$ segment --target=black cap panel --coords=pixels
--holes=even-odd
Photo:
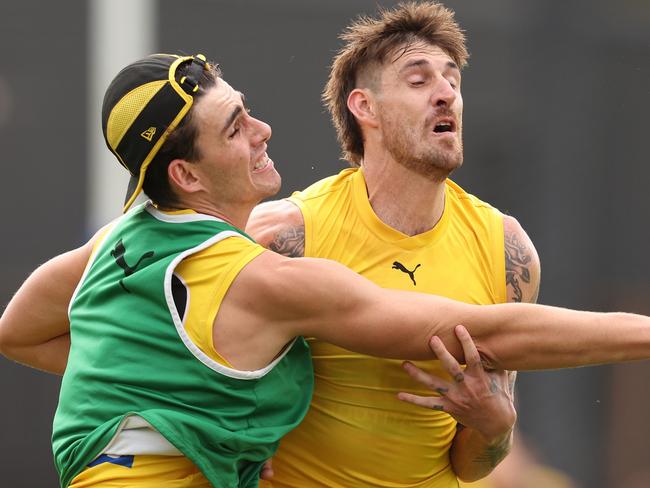
[[[121,160],[127,164],[132,175],[138,175],[140,169],[152,150],[176,117],[182,108],[186,105],[186,101],[182,99],[170,84],[165,84],[156,94],[137,117],[127,130],[114,152],[118,154]]]
[[[106,135],[107,123],[111,112],[124,95],[141,86],[145,83],[158,80],[167,80],[169,76],[169,69],[173,62],[178,59],[178,56],[165,54],[156,54],[135,62],[120,71],[107,88],[103,102],[102,109],[102,130]],[[137,76],[133,75],[137,71]]]

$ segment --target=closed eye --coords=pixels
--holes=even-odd
[[[240,131],[240,126],[241,120],[239,120],[233,127],[233,128],[232,132],[228,135],[228,138],[231,139],[235,137]],[[239,117],[240,119],[245,116],[243,114],[249,115],[251,113],[251,109],[247,107],[244,107],[242,112],[239,113]]]

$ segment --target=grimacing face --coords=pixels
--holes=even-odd
[[[461,76],[459,68],[449,55],[439,48],[424,42],[417,42],[404,51],[398,49],[395,56],[383,65],[377,96],[383,143],[395,161],[433,180],[443,180],[455,169],[461,166],[463,161],[462,122],[463,101],[460,90]]]
[[[214,196],[218,201],[230,204],[256,204],[264,198],[274,195],[279,191],[281,179],[267,153],[267,142],[271,136],[271,127],[266,123],[251,116],[245,104],[243,94],[235,90],[223,79],[218,79],[216,86],[210,89],[197,103],[194,109],[194,118],[198,131],[196,143],[201,157],[198,162],[202,175],[214,191]]]

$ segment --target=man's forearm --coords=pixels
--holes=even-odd
[[[452,467],[458,478],[467,482],[475,481],[488,475],[508,454],[512,446],[512,430],[495,439],[487,440],[477,431],[470,428],[461,428],[457,433],[451,448],[450,455]]]
[[[464,323],[474,339],[487,365],[495,369],[522,370],[551,369],[638,360],[650,359],[650,317],[623,313],[599,313],[581,312],[560,308],[526,304],[504,304],[489,306],[488,316],[480,317],[483,311],[474,311],[477,315],[476,319],[470,318]]]

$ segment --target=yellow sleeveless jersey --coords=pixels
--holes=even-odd
[[[227,360],[219,354],[219,344],[213,344],[213,324],[222,301],[228,289],[241,270],[253,259],[266,250],[263,247],[246,239],[238,237],[229,237],[203,250],[184,259],[177,267],[175,271],[176,275],[180,277],[187,291],[188,301],[184,325],[190,339],[208,356],[215,361],[230,368],[234,368]]]
[[[381,359],[359,354],[316,340],[310,340],[315,372],[315,388],[311,407],[303,423],[285,437],[273,461],[275,475],[273,481],[262,486],[303,488],[307,487],[358,488],[375,486],[455,488],[459,485],[449,462],[449,449],[456,430],[456,422],[445,413],[417,407],[397,400],[396,395],[401,390],[429,396],[432,392],[408,377],[401,367],[401,361]],[[339,174],[316,183],[302,192],[294,193],[290,199],[299,206],[305,220],[305,256],[327,258],[338,261],[383,287],[437,294],[473,304],[490,304],[506,301],[503,215],[491,206],[466,193],[453,182],[447,181],[443,216],[434,228],[422,234],[409,237],[384,224],[374,213],[369,202],[362,170],[346,169]],[[423,369],[447,377],[437,360],[417,363]]]

